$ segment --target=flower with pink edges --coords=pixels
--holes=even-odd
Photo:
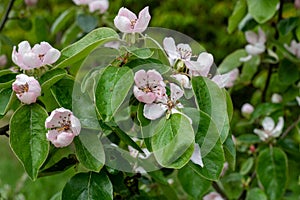
[[[37,4],[38,0],[25,0],[26,5],[29,6],[33,6]]]
[[[153,103],[149,104],[145,104],[144,107],[143,113],[146,118],[152,120],[158,119],[166,113],[166,111],[170,114],[177,113],[181,113],[176,109],[179,108],[183,108],[183,105],[177,101],[183,96],[183,91],[181,90],[179,86],[175,85],[174,83],[170,83],[170,89],[171,93],[170,97],[167,97],[166,95],[161,98],[157,99],[157,101]]]
[[[20,74],[16,76],[16,81],[12,84],[12,88],[13,90],[16,94],[19,100],[23,103],[28,104],[35,103],[37,99],[41,94],[41,87],[39,83],[34,77],[30,77],[24,74]]]
[[[18,44],[18,51],[16,50],[16,46],[13,47],[12,58],[13,62],[17,65],[22,69],[24,70],[28,70],[41,67],[42,66],[55,63],[57,61],[61,54],[57,49],[53,48],[50,44],[46,42],[42,42],[39,44],[35,44],[33,48],[32,49],[28,41],[24,41]]]
[[[136,72],[134,77],[135,85],[133,89],[134,96],[141,102],[145,103],[150,104],[157,100],[158,98],[162,98],[165,94],[166,90],[165,89],[165,84],[162,77],[160,73],[159,73],[155,70],[150,70],[146,72],[145,70],[140,70]]]
[[[47,134],[46,136],[49,141],[56,147],[63,147],[67,146],[71,144],[75,136],[79,135],[79,134],[81,130],[81,125],[79,119],[75,117],[71,111],[67,109],[63,108],[58,108],[51,112],[50,116],[46,119],[45,124],[45,128],[49,129]]]
[[[150,21],[151,17],[149,13],[149,8],[148,6],[139,12],[139,16],[138,17],[131,11],[126,8],[122,7],[119,11],[117,16],[114,19],[114,24],[117,29],[124,33],[141,33],[145,31]]]

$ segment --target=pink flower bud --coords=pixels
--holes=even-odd
[[[38,0],[25,0],[26,5],[29,6],[33,6],[37,4]]]
[[[276,93],[274,93],[273,95],[272,93],[271,102],[274,103],[281,103],[282,101],[282,96]]]
[[[0,66],[5,66],[7,63],[7,58],[5,54],[4,54],[0,56]]]
[[[48,130],[48,132],[46,136],[49,141],[56,147],[63,147],[67,146],[71,144],[75,136],[79,135],[79,134],[81,130],[81,125],[79,119],[75,117],[71,111],[67,109],[63,108],[59,108],[51,112],[50,116],[46,119],[45,123],[45,127],[51,130]]]
[[[38,96],[39,97],[41,94],[41,88],[39,82],[33,77],[28,77],[28,76],[24,74],[20,74],[16,76],[16,81],[12,84],[12,88],[15,92],[19,100],[24,103],[27,104],[35,103]]]
[[[243,116],[247,116],[251,115],[254,110],[254,108],[251,104],[247,103],[246,103],[242,106],[241,111]]]
[[[57,61],[61,54],[57,49],[53,48],[50,44],[46,42],[42,42],[39,44],[34,45],[32,49],[28,41],[24,41],[18,44],[18,51],[16,50],[16,46],[14,46],[12,54],[12,59],[14,63],[24,70],[27,70],[41,67],[42,66],[55,63]]]
[[[137,16],[135,14],[126,8],[122,7],[119,11],[117,16],[115,17],[114,22],[115,25],[117,29],[124,33],[141,33],[145,31],[150,21],[151,17],[149,13],[149,7],[147,6],[141,11],[140,11],[138,19]]]
[[[107,8],[108,10],[109,4],[108,0],[96,0],[94,1],[93,1],[88,4],[89,8],[90,13],[91,12],[94,12],[98,10],[99,10],[101,14],[105,12],[106,12]]]

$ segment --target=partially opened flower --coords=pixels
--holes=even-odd
[[[212,81],[214,81],[220,88],[224,88],[224,87],[228,88],[233,86],[235,82],[239,75],[239,70],[237,69],[233,69],[235,70],[232,70],[224,74],[219,75],[215,75],[212,79]]]
[[[177,101],[183,96],[183,92],[180,88],[180,87],[172,83],[170,83],[170,89],[171,93],[170,97],[165,96],[162,98],[156,99],[158,100],[154,103],[149,104],[145,104],[144,109],[144,116],[149,119],[152,120],[158,119],[166,113],[166,111],[170,114],[177,113],[181,113],[176,109],[179,108],[183,108],[182,104]]]
[[[139,12],[139,16],[137,18],[136,14],[135,14],[126,8],[122,7],[119,11],[117,16],[116,16],[114,20],[114,24],[118,30],[119,29],[121,32],[126,33],[141,33],[145,31],[150,21],[151,17],[149,13],[149,8],[148,6]]]
[[[98,10],[101,14],[102,14],[107,11],[107,10],[109,6],[109,1],[107,0],[95,0],[91,2],[87,5],[89,6],[89,10],[90,12],[94,12]]]
[[[267,117],[262,121],[262,125],[263,129],[254,129],[254,133],[255,133],[259,136],[262,141],[265,141],[271,138],[274,138],[279,137],[282,132],[282,130],[284,126],[284,121],[283,117],[279,117],[279,119],[277,124],[275,127],[275,123],[274,121],[271,117]]]
[[[298,58],[300,58],[300,43],[298,43],[294,40],[292,40],[290,44],[290,46],[289,46],[286,44],[284,44],[284,47],[292,54]]]
[[[265,44],[266,40],[266,36],[264,32],[260,27],[258,30],[258,33],[256,33],[252,31],[246,31],[245,34],[246,40],[247,40],[249,44],[247,45],[246,45],[245,49],[249,56],[240,58],[241,63],[242,62],[246,62],[249,61],[252,57],[252,56],[261,54],[262,53],[266,50]]]
[[[204,167],[204,164],[203,163],[200,149],[199,144],[195,143],[194,147],[194,151],[191,158],[190,159],[192,162],[200,166],[200,167]]]
[[[39,83],[34,77],[30,77],[24,74],[20,74],[16,76],[16,81],[12,84],[12,88],[15,92],[19,100],[23,103],[28,104],[35,103],[37,99],[41,94],[41,87]]]
[[[45,65],[52,64],[57,61],[61,54],[57,49],[53,48],[50,44],[46,42],[42,42],[39,44],[34,45],[32,49],[28,41],[22,41],[18,46],[18,51],[16,50],[16,46],[14,46],[12,54],[12,58],[13,62],[21,68],[25,70],[34,69],[34,68],[38,68]]]
[[[47,134],[46,136],[49,141],[51,141],[55,147],[63,147],[67,146],[71,144],[75,136],[79,135],[79,134],[81,130],[81,125],[79,119],[75,117],[71,111],[67,109],[63,108],[58,108],[51,112],[50,116],[46,119],[45,124],[45,128],[49,129]]]
[[[140,70],[135,73],[134,79],[135,83],[135,85],[133,91],[134,92],[134,96],[141,102],[149,104],[154,102],[158,98],[162,98],[165,94],[166,90],[165,89],[165,84],[161,75],[155,70],[150,70],[146,72],[145,70]]]

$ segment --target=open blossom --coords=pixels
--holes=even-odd
[[[241,109],[241,111],[242,115],[246,117],[252,114],[254,110],[254,108],[251,104],[247,103],[243,104],[243,105]]]
[[[290,46],[289,46],[286,44],[284,44],[284,47],[292,54],[298,58],[300,58],[300,43],[298,43],[294,40],[292,40],[290,44]]]
[[[165,89],[165,84],[161,75],[155,70],[150,70],[146,72],[145,70],[140,70],[136,72],[134,77],[135,85],[133,89],[134,95],[139,101],[145,103],[150,104],[152,103],[159,98],[162,98],[165,94],[166,90]]]
[[[136,14],[135,14],[126,8],[122,7],[119,11],[117,16],[114,19],[114,24],[118,30],[119,29],[121,32],[126,33],[141,33],[145,31],[150,21],[151,17],[149,13],[149,8],[148,6],[139,12],[139,16],[137,18]]]
[[[249,44],[247,45],[246,45],[245,49],[249,56],[240,58],[241,63],[242,62],[246,62],[250,60],[254,55],[258,55],[264,52],[266,48],[265,45],[266,40],[266,36],[264,32],[260,27],[258,30],[258,33],[256,33],[252,31],[246,31],[245,34],[246,40],[247,40]]]
[[[38,0],[25,0],[26,5],[29,6],[33,6],[37,4]]]
[[[39,83],[34,77],[30,77],[24,74],[20,74],[16,76],[16,81],[12,84],[12,88],[13,90],[16,94],[19,100],[23,103],[28,104],[35,103],[38,96],[39,97],[41,94],[41,87]]]
[[[180,60],[184,62],[185,63],[188,61],[190,61],[192,54],[192,50],[190,46],[191,45],[181,43],[177,45],[175,44],[175,40],[171,37],[165,37],[163,41],[163,46],[165,50],[168,55],[171,66],[172,64],[173,66],[176,60]]]
[[[81,125],[79,119],[75,117],[71,111],[67,109],[63,108],[58,108],[51,112],[50,116],[46,119],[45,124],[45,128],[49,129],[47,134],[46,136],[48,140],[52,142],[55,147],[63,147],[67,146],[72,143],[73,140],[75,136],[79,135],[81,129]]]
[[[204,196],[203,199],[204,200],[224,200],[220,194],[216,192],[210,192],[210,193]]]
[[[12,58],[13,62],[21,68],[25,70],[27,70],[37,68],[45,65],[52,64],[57,61],[61,54],[57,49],[53,48],[50,44],[46,42],[42,42],[39,44],[35,44],[33,48],[32,49],[28,41],[24,41],[18,44],[18,51],[16,50],[16,46],[14,46],[12,54]]]
[[[228,88],[233,87],[234,83],[235,82],[239,75],[239,71],[238,69],[234,69],[224,74],[219,75],[215,75],[212,79],[212,81],[214,81],[220,88],[224,88],[224,87]]]
[[[279,137],[282,132],[282,130],[284,126],[284,121],[283,117],[279,117],[279,120],[277,125],[275,127],[275,123],[274,120],[270,117],[266,117],[262,122],[263,129],[254,129],[254,133],[255,133],[259,136],[262,141],[265,141],[271,138]]]
[[[182,104],[177,101],[183,96],[183,92],[180,88],[180,87],[172,83],[170,83],[170,89],[171,93],[170,97],[167,97],[166,95],[161,98],[157,99],[158,100],[154,103],[149,104],[145,104],[144,109],[144,116],[149,119],[152,120],[158,119],[159,118],[164,115],[165,112],[168,111],[170,115],[171,114],[175,113],[179,113],[180,112],[176,109],[179,108],[183,108]]]

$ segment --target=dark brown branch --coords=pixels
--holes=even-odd
[[[15,1],[16,0],[10,0],[10,1],[4,14],[2,17],[2,19],[0,25],[0,32],[1,32],[5,25],[8,19],[9,14],[12,8]]]

